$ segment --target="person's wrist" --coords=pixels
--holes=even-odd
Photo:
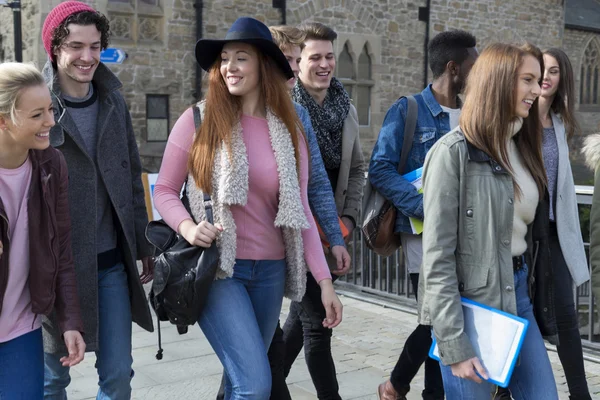
[[[185,239],[189,241],[189,235],[190,231],[194,224],[192,220],[188,219],[186,219],[180,224],[179,228],[179,232],[181,236]]]
[[[322,291],[331,290],[333,290],[333,283],[331,278],[327,278],[320,281],[319,280],[319,285]]]

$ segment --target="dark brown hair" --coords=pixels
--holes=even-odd
[[[323,24],[316,22],[308,23],[301,25],[300,29],[305,35],[304,41],[309,40],[318,40],[329,41],[333,43],[337,38],[337,34],[334,30],[327,26]]]
[[[567,55],[563,50],[556,48],[549,48],[542,53],[548,55],[554,58],[558,62],[559,70],[559,82],[557,90],[550,109],[555,113],[560,115],[565,125],[566,134],[569,139],[581,130],[575,117],[574,108],[575,99],[574,76],[572,65]]]
[[[515,187],[515,195],[520,196],[521,191],[514,177],[514,171],[510,163],[507,144],[512,135],[511,126],[516,117],[515,113],[516,103],[515,93],[518,83],[518,71],[526,56],[533,56],[540,64],[540,72],[543,71],[543,54],[537,47],[528,43],[521,46],[500,43],[496,43],[487,47],[481,54],[475,63],[468,77],[465,92],[465,100],[460,119],[460,125],[465,136],[473,145],[486,153],[511,174]],[[521,129],[515,140],[525,167],[531,174],[538,188],[540,199],[544,196],[547,181],[541,152],[542,130],[538,111],[540,103],[536,100],[529,112],[529,116],[525,118]]]
[[[81,26],[95,25],[98,30],[101,34],[101,46],[102,50],[106,49],[109,45],[110,33],[110,27],[108,19],[100,12],[83,11],[69,15],[61,24],[56,27],[52,34],[51,48],[52,54],[56,54],[58,50],[63,44],[65,39],[70,33],[67,27],[70,24],[83,25]]]

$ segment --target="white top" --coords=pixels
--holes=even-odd
[[[539,198],[537,186],[532,176],[523,164],[521,155],[515,144],[514,139],[510,139],[508,148],[509,152],[509,160],[515,175],[515,179],[519,186],[521,191],[520,195],[517,195],[516,186],[515,191],[513,225],[511,252],[513,256],[520,256],[526,251],[527,247],[526,237],[528,225],[533,222]]]
[[[447,113],[449,114],[449,118],[450,130],[452,130],[458,126],[459,124],[459,120],[461,112],[461,108],[454,109],[446,107],[441,105],[442,110]]]

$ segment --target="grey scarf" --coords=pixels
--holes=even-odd
[[[299,79],[292,92],[292,99],[307,109],[317,138],[318,143],[325,167],[330,170],[339,168],[341,163],[342,151],[342,134],[344,122],[349,112],[350,106],[350,99],[348,94],[339,80],[332,78],[330,86],[328,90],[322,107],[318,105],[305,88]]]

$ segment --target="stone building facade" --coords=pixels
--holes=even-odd
[[[287,0],[286,21],[290,25],[314,20],[332,26],[339,34],[335,49],[338,61],[337,74],[349,91],[358,110],[364,151],[369,155],[387,109],[400,96],[419,92],[427,80],[425,62],[425,40],[444,30],[459,28],[476,34],[480,50],[491,41],[530,41],[541,47],[564,46],[574,61],[578,73],[589,38],[599,41],[600,35],[596,32],[565,28],[565,11],[572,0],[546,0],[430,0],[429,29],[427,36],[427,23],[419,19],[427,0]],[[130,108],[145,168],[150,171],[157,171],[169,130],[183,110],[195,101],[197,93],[197,71],[193,52],[198,20],[202,25],[202,36],[209,38],[223,37],[231,24],[238,16],[252,16],[270,25],[281,24],[282,11],[273,7],[273,0],[84,0],[109,17],[113,34],[111,46],[123,49],[129,56],[122,65],[109,65],[124,84],[123,92]],[[23,0],[24,59],[42,64],[45,58],[39,37],[43,19],[58,0]],[[0,58],[12,60],[12,17],[9,10],[0,8]],[[587,132],[593,131],[599,115],[589,113],[580,115]],[[597,0],[578,0],[587,3],[600,4]],[[198,12],[197,6],[201,6],[201,17]]]

